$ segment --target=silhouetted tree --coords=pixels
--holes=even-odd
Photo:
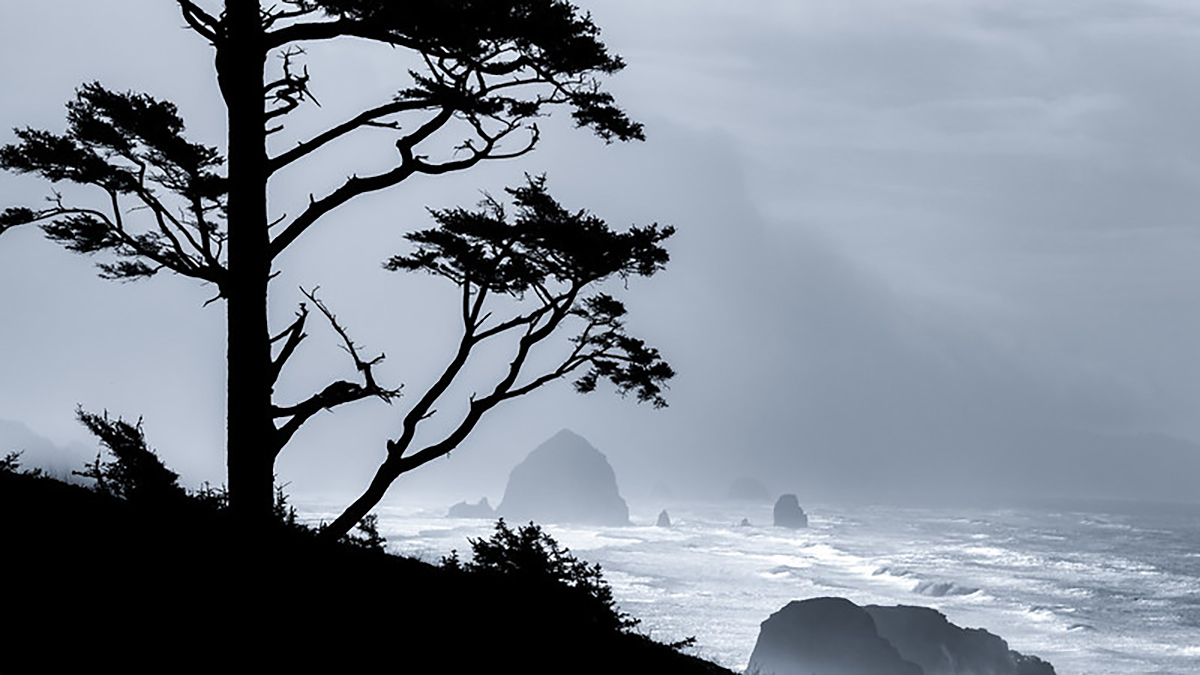
[[[485,160],[517,157],[531,151],[540,139],[536,119],[558,105],[568,107],[578,126],[590,128],[606,141],[642,139],[642,131],[600,86],[599,78],[619,71],[625,64],[605,48],[591,19],[565,0],[432,0],[412,4],[383,0],[225,0],[218,8],[200,0],[176,0],[187,26],[213,46],[218,84],[228,116],[226,151],[188,141],[176,106],[141,93],[111,91],[96,83],[84,84],[68,106],[65,134],[17,129],[17,143],[0,148],[0,167],[98,189],[99,202],[72,201],[55,192],[47,208],[12,207],[0,212],[0,229],[38,222],[47,235],[76,253],[106,253],[99,265],[103,277],[124,280],[149,277],[164,269],[214,285],[227,310],[227,460],[229,505],[246,520],[267,519],[273,507],[274,460],[300,427],[317,412],[373,397],[390,402],[399,391],[376,382],[372,368],[381,360],[362,358],[333,313],[309,294],[347,346],[358,375],[357,381],[337,381],[299,403],[277,403],[272,392],[281,372],[305,336],[306,305],[291,325],[276,333],[268,325],[268,292],[276,261],[299,238],[351,200],[398,185],[414,175],[438,175],[470,168]],[[653,403],[662,403],[657,389],[646,386],[670,376],[655,354],[620,332],[621,306],[603,295],[576,304],[578,290],[608,274],[648,273],[667,259],[656,246],[668,230],[645,229],[625,235],[604,234],[597,243],[612,245],[589,258],[580,239],[570,268],[517,269],[560,254],[552,233],[543,241],[448,227],[454,221],[503,222],[494,203],[481,214],[439,213],[443,234],[428,233],[413,256],[391,261],[395,269],[422,269],[455,279],[480,306],[486,294],[535,294],[544,308],[506,325],[482,326],[480,314],[464,309],[468,327],[459,354],[493,333],[525,329],[514,377],[529,348],[570,315],[585,321],[578,355],[544,377],[557,377],[585,364],[589,366],[576,388],[588,392],[603,377]],[[343,39],[387,45],[403,62],[395,93],[319,132],[278,148],[292,114],[313,100],[303,46]],[[272,182],[343,141],[367,134],[380,134],[395,151],[392,166],[376,173],[353,175],[327,193],[313,195],[297,214],[272,214],[267,199]],[[374,499],[381,480],[445,453],[462,439],[485,409],[532,388],[508,377],[494,393],[472,403],[468,417],[447,440],[404,458],[413,427],[461,365],[456,361],[406,418],[402,438],[388,442],[388,459],[364,500]],[[517,200],[531,214],[569,220],[535,180]],[[491,249],[505,236],[526,251],[520,258]],[[547,279],[564,285],[566,292],[541,289]],[[576,214],[585,231],[590,217]],[[344,517],[334,529],[348,530]]]

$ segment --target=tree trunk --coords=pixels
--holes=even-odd
[[[331,523],[322,530],[322,536],[328,539],[338,539],[347,534],[382,500],[391,484],[396,480],[403,471],[399,465],[399,461],[394,461],[389,457],[379,468],[375,476],[365,492]]]
[[[270,268],[267,223],[267,175],[264,100],[265,49],[258,0],[226,0],[223,35],[219,39],[216,60],[218,80],[228,111],[228,280],[224,291],[227,302],[227,460],[230,507],[243,523],[270,519],[274,495],[273,453],[268,449],[275,429],[271,413],[272,388],[270,339],[267,318],[267,297]]]

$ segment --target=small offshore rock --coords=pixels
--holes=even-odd
[[[465,501],[460,502],[450,507],[447,517],[458,518],[494,519],[496,515],[494,510],[489,503],[486,497],[482,497],[479,502],[475,504],[471,504]]]
[[[774,508],[774,526],[795,529],[806,528],[809,520],[801,507],[795,494],[784,494],[776,502]]]

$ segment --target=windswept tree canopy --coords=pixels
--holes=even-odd
[[[624,305],[609,294],[579,295],[588,287],[612,277],[650,276],[662,269],[670,258],[661,243],[675,232],[672,226],[631,227],[627,232],[612,231],[604,221],[585,211],[569,212],[547,193],[544,176],[527,179],[527,185],[508,189],[517,210],[511,222],[502,204],[489,195],[475,212],[459,208],[431,212],[439,227],[405,235],[417,248],[412,254],[392,257],[384,266],[392,270],[423,271],[450,279],[461,287],[467,300],[481,304],[488,294],[502,294],[521,299],[532,295],[534,309],[510,319],[487,325],[477,316],[467,322],[468,334],[474,342],[525,326],[532,336],[541,325],[553,328],[570,316],[581,320],[582,330],[571,338],[575,350],[551,374],[560,377],[587,366],[575,385],[580,392],[592,392],[600,379],[609,379],[621,394],[633,391],[639,400],[666,407],[661,385],[674,374],[656,350],[625,333],[622,319],[626,313]]]
[[[115,93],[95,82],[82,86],[67,107],[67,130],[63,135],[27,128],[14,130],[19,142],[0,147],[0,168],[39,175],[54,183],[66,182],[99,188],[106,195],[109,209],[70,206],[55,192],[48,208],[9,207],[0,214],[0,229],[40,221],[47,236],[73,251],[86,254],[105,252],[113,257],[98,263],[102,276],[116,280],[149,277],[164,268],[221,286],[223,275],[222,250],[225,239],[224,216],[226,182],[220,171],[224,160],[217,149],[185,140],[183,121],[173,104],[132,92]],[[127,222],[133,206],[151,213],[151,225],[140,232]]]
[[[428,107],[450,107],[469,118],[505,117],[525,119],[537,116],[547,104],[568,103],[578,125],[590,127],[605,139],[642,139],[642,125],[632,121],[615,105],[612,95],[602,90],[595,75],[616,73],[625,65],[599,41],[599,30],[589,16],[563,0],[435,0],[418,3],[402,3],[385,0],[285,0],[280,10],[267,12],[267,25],[288,24],[271,32],[268,44],[274,47],[306,41],[351,36],[413,49],[426,57],[428,72],[411,74],[415,85],[401,92],[399,98],[426,101]],[[526,84],[545,85],[542,92],[532,96],[515,95],[514,90]],[[324,16],[328,21],[298,22],[301,18]]]
[[[356,133],[376,133],[398,152],[395,167],[373,175],[351,174],[339,188],[313,198],[299,213],[279,216],[267,247],[272,260],[319,220],[356,197],[391,187],[416,174],[440,174],[467,169],[486,159],[514,158],[532,150],[541,138],[536,121],[555,106],[568,106],[578,126],[590,128],[606,141],[643,139],[642,125],[629,119],[600,84],[600,77],[618,72],[625,64],[599,41],[599,29],[570,3],[559,0],[474,1],[446,0],[409,4],[381,0],[337,1],[285,0],[261,13],[262,43],[248,47],[235,42],[227,14],[207,11],[197,2],[178,0],[188,24],[216,47],[220,72],[223,54],[250,54],[278,65],[274,78],[262,84],[263,140],[286,129],[286,117],[313,99],[307,67],[300,68],[304,43],[349,38],[378,42],[418,55],[424,68],[397,73],[396,89],[375,106],[266,156],[267,178]],[[223,251],[227,239],[225,159],[218,149],[188,141],[176,106],[146,94],[110,91],[95,81],[81,87],[68,105],[66,134],[28,128],[15,130],[19,142],[0,147],[0,168],[41,175],[48,180],[97,187],[106,195],[103,209],[69,202],[56,191],[48,208],[12,207],[0,212],[0,230],[38,221],[50,237],[77,253],[108,253],[99,263],[102,276],[121,280],[146,277],[165,269],[222,286],[228,264]],[[130,205],[144,208],[152,217],[147,223],[131,216]],[[254,67],[248,62],[229,62],[228,68]]]

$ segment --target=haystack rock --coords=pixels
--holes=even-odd
[[[454,518],[465,518],[492,519],[496,517],[495,512],[485,496],[476,504],[471,504],[465,501],[460,502],[450,507],[449,512],[447,517]]]
[[[661,527],[671,527],[671,521],[668,513],[664,508],[660,513],[657,519],[656,526]]]
[[[808,518],[800,506],[796,494],[784,494],[775,502],[773,515],[775,526],[796,529],[808,527]]]
[[[895,647],[878,633],[872,617],[862,608],[843,598],[826,597],[791,602],[763,622],[746,673],[750,675],[924,675],[920,666],[903,659]]]
[[[614,472],[603,454],[582,437],[569,430],[564,429],[532,451],[510,474],[503,499],[496,512],[500,515],[515,522],[537,521],[616,526],[629,524],[627,505],[619,493]]]
[[[945,616],[933,609],[908,606],[883,607],[873,605],[862,608],[843,598],[818,598],[790,603],[763,623],[747,671],[748,675],[1005,675],[1055,675],[1054,667],[1040,659],[1011,650],[1003,639],[982,629],[964,629],[949,622]]]

